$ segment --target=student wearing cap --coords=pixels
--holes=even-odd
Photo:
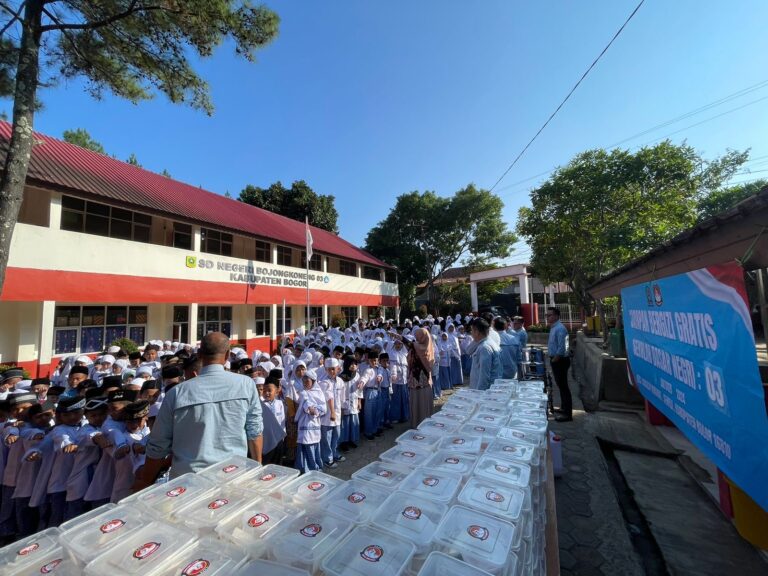
[[[88,379],[90,370],[87,366],[75,365],[71,369],[67,378],[67,386],[68,390],[77,390],[82,382]]]
[[[303,389],[299,396],[299,400],[295,417],[298,424],[298,431],[295,467],[303,474],[309,470],[322,470],[322,459],[320,449],[320,443],[322,435],[321,419],[327,410],[326,396],[316,382],[317,376],[314,370],[307,370],[304,374],[302,379]]]
[[[141,389],[139,393],[139,399],[148,401],[149,405],[149,410],[147,420],[147,424],[151,430],[162,403],[164,395],[161,391],[161,383],[155,379],[146,381],[141,385]]]
[[[17,383],[23,380],[23,370],[21,369],[11,368],[0,374],[0,400],[6,400],[10,393],[14,391]]]
[[[30,387],[29,391],[37,395],[38,402],[43,403],[46,401],[49,388],[50,388],[50,380],[44,377],[40,378],[33,379]]]
[[[122,432],[114,428],[110,433],[110,442],[114,445],[113,457],[115,461],[115,477],[110,502],[116,503],[131,494],[131,488],[135,480],[135,473],[144,465],[146,441],[150,433],[147,422],[150,407],[148,400],[137,400],[127,405],[122,412],[122,416],[125,427]]]
[[[86,402],[85,398],[76,397],[72,398],[62,398],[56,408],[56,418],[58,423],[51,432],[54,452],[53,461],[47,491],[50,504],[50,510],[49,527],[58,527],[64,520],[66,504],[66,493],[67,483],[75,461],[75,452],[77,448],[77,438],[82,422]]]
[[[344,398],[342,402],[342,423],[340,435],[340,451],[345,452],[352,448],[357,448],[360,436],[360,427],[359,414],[361,406],[362,392],[358,385],[359,381],[358,368],[357,362],[353,355],[347,355],[343,361],[343,369],[339,377],[344,384],[345,388]]]
[[[262,464],[281,464],[284,451],[284,442],[286,434],[286,416],[284,402],[278,397],[279,385],[279,380],[270,375],[263,384],[263,390],[262,411],[264,423],[264,435],[263,448],[264,454]]]
[[[59,400],[60,396],[66,392],[66,388],[62,386],[52,386],[48,388],[46,397],[46,401],[50,403],[55,407]]]
[[[324,364],[325,379],[318,383],[326,398],[328,410],[321,420],[321,428],[322,436],[320,446],[323,465],[329,468],[335,468],[339,465],[335,462],[346,460],[339,452],[339,441],[342,412],[342,405],[345,387],[343,381],[337,376],[341,363],[335,358],[328,358]]]

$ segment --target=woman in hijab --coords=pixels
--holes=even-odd
[[[441,353],[438,344],[438,338],[440,334],[440,327],[434,323],[430,328],[429,333],[430,333],[433,346],[434,362],[432,370],[432,390],[434,399],[439,399],[442,395],[442,390],[447,388],[447,383],[444,385],[440,377],[440,369],[439,371]]]
[[[438,344],[438,351],[439,357],[438,361],[439,367],[439,382],[441,390],[448,390],[452,388],[451,383],[450,365],[452,348],[453,346],[447,332],[442,332],[439,337]]]
[[[430,417],[433,411],[432,372],[435,365],[435,355],[434,346],[431,334],[425,328],[418,328],[414,333],[414,339],[410,347],[408,358],[408,377],[410,420],[411,427],[415,429],[425,419]]]
[[[304,388],[302,380],[307,368],[304,361],[298,360],[292,366],[291,372],[286,372],[281,385],[281,390],[285,404],[286,420],[286,437],[285,441],[286,451],[286,456],[289,458],[293,457],[296,446],[298,431],[297,424],[295,418],[299,401],[300,394]]]
[[[320,451],[321,429],[320,420],[327,410],[325,395],[316,382],[317,376],[313,370],[307,370],[304,374],[302,380],[303,388],[300,394],[295,419],[298,425],[298,436],[296,450],[295,466],[302,474],[314,470],[322,470],[322,461]]]
[[[452,345],[450,349],[450,368],[449,372],[451,385],[454,386],[463,384],[463,377],[461,363],[461,353],[460,346],[456,331],[456,326],[452,323],[447,326],[448,338]]]

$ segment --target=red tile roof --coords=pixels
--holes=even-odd
[[[118,202],[126,206],[157,212],[184,220],[259,237],[299,247],[305,247],[304,223],[180,182],[98,153],[37,133],[27,178],[29,184],[47,186],[79,195],[94,196]],[[329,255],[374,265],[392,268],[368,253],[330,232],[311,226],[314,250]],[[7,143],[10,137],[11,124],[0,121],[0,164],[4,166]]]

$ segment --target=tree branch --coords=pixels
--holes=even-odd
[[[19,5],[18,9],[15,13],[12,8],[10,8],[6,2],[0,2],[0,7],[12,15],[12,17],[0,31],[0,37],[2,37],[9,28],[16,22],[21,20],[21,14],[25,6],[26,0]]]
[[[172,13],[181,13],[181,11],[173,10],[163,6],[154,5],[150,6],[137,6],[140,0],[132,0],[130,5],[124,11],[98,21],[78,24],[72,23],[73,24],[66,23],[56,20],[56,24],[42,26],[40,31],[45,32],[56,30],[56,31],[75,30],[95,30],[109,25],[135,14],[153,11],[164,11]]]

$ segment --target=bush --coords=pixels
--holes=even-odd
[[[115,339],[109,346],[119,346],[123,350],[129,353],[135,352],[139,351],[139,345],[128,337]]]
[[[10,369],[18,369],[19,367],[14,365],[8,364],[0,364],[0,375],[4,373],[6,371]],[[25,369],[22,369],[24,379],[30,379],[31,377],[30,373]]]
[[[548,325],[540,324],[533,324],[525,328],[527,332],[538,333],[547,333],[550,331],[550,327]]]
[[[343,314],[337,313],[332,315],[331,324],[338,323],[338,327],[343,330],[347,327],[347,323],[346,318]]]

